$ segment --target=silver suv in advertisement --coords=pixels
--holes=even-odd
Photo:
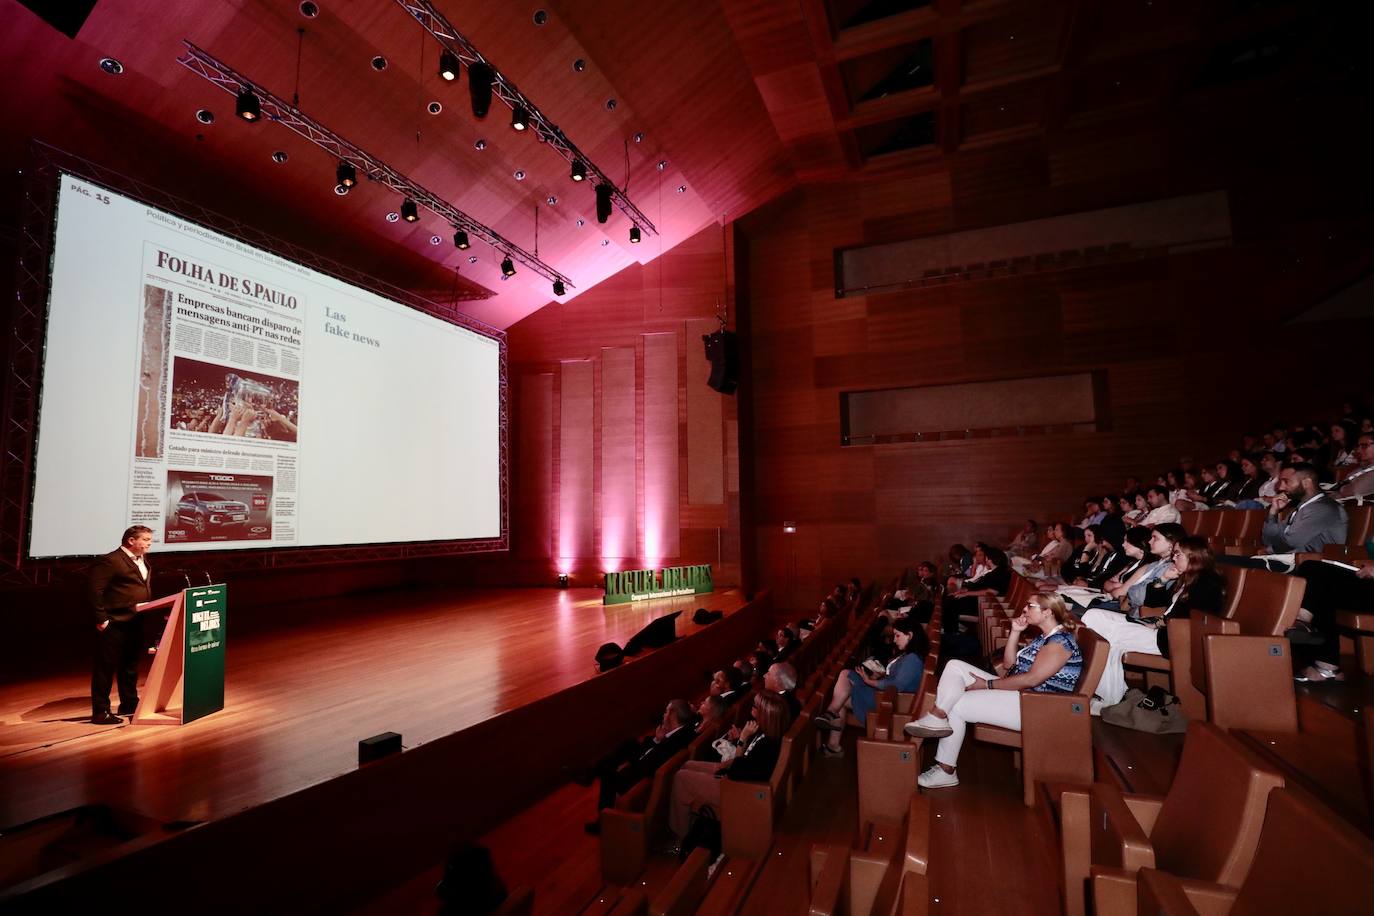
[[[210,491],[189,491],[183,495],[177,505],[176,517],[179,524],[186,524],[200,535],[213,528],[226,528],[242,526],[248,521],[249,506],[244,502],[227,498]]]

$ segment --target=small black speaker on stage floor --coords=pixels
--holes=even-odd
[[[738,387],[739,365],[737,334],[723,329],[708,335],[703,335],[706,356],[711,364],[711,371],[708,380],[709,387],[721,393],[733,394]]]
[[[358,757],[360,765],[368,763],[396,753],[400,753],[402,749],[402,736],[394,732],[386,732],[359,741]]]
[[[598,672],[603,672],[619,666],[623,662],[624,652],[617,643],[611,642],[602,645],[598,650],[595,656],[596,665]]]

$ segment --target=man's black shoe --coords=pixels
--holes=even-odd
[[[587,822],[584,825],[585,832],[593,836],[600,836],[600,828],[599,819]]]
[[[97,725],[124,725],[124,719],[108,711],[92,716],[91,723]]]
[[[117,715],[122,716],[133,716],[137,710],[137,705],[130,707],[125,707],[124,705],[120,705],[117,711]]]

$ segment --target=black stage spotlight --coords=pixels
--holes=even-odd
[[[458,57],[450,51],[445,50],[441,52],[439,62],[439,75],[446,81],[454,81],[458,78],[460,71],[460,65]]]
[[[570,175],[571,180],[578,182],[584,181],[586,177],[586,168],[584,163],[580,160],[573,160],[571,164]]]
[[[404,220],[412,223],[419,220],[417,203],[412,198],[406,198],[401,207],[401,215]]]
[[[602,183],[597,185],[595,189],[596,203],[596,214],[598,223],[607,223],[612,211],[612,198],[613,186],[608,183]]]
[[[355,167],[347,161],[341,160],[336,169],[336,180],[337,184],[350,189],[356,185],[357,180]]]
[[[529,124],[528,112],[525,107],[517,104],[512,111],[511,125],[514,130],[519,131],[525,131]]]
[[[472,64],[468,67],[469,80],[469,89],[473,116],[482,120],[489,113],[493,92],[492,84],[495,76],[494,72],[490,66],[479,61]]]
[[[566,291],[564,283],[561,280],[555,279],[552,286],[553,289],[553,293],[556,297],[560,297],[564,296]]]
[[[243,87],[238,94],[236,102],[236,115],[246,121],[255,122],[261,119],[261,110],[258,98],[250,88]]]
[[[503,275],[508,278],[515,275],[516,271],[511,258],[508,255],[501,263],[501,271]]]
[[[630,229],[629,236],[629,240],[631,244],[639,244],[641,241],[641,229],[636,225]]]
[[[468,250],[470,246],[468,235],[465,231],[459,230],[455,232],[454,239],[455,247],[459,250]]]

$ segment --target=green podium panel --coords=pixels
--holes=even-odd
[[[225,640],[227,613],[227,585],[218,584],[186,589],[183,594],[185,620],[182,724],[221,710],[224,706]]]

